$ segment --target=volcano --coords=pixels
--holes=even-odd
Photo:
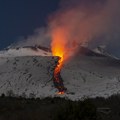
[[[93,97],[100,96],[107,97],[113,94],[116,94],[120,92],[120,76],[119,72],[120,66],[120,60],[118,59],[113,58],[115,57],[105,55],[101,53],[97,53],[94,51],[84,47],[80,47],[80,48],[74,57],[73,57],[68,61],[64,64],[62,65],[62,69],[58,72],[57,76],[61,81],[57,87],[56,78],[52,75],[54,75],[54,71],[57,65],[58,65],[59,57],[55,56],[52,56],[52,55],[51,51],[50,51],[40,48],[35,47],[35,49],[33,49],[34,47],[23,47],[21,48],[16,48],[18,49],[10,48],[8,49],[0,52],[0,94],[2,94],[9,95],[10,93],[15,96],[34,97],[38,97],[42,98],[50,96],[50,97],[61,96],[61,95],[55,93],[62,91],[66,91],[65,92],[62,96],[62,97],[66,97],[72,100],[76,100],[88,97]]]

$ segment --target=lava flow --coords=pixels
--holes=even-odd
[[[59,58],[57,66],[55,67],[54,74],[54,83],[55,87],[59,90],[58,94],[64,94],[65,90],[63,83],[63,81],[60,74],[61,69],[62,65],[62,61],[63,63],[62,58]]]
[[[60,53],[58,49],[56,49],[53,53],[54,56],[58,56],[59,58],[58,57],[58,62],[55,68],[54,73],[54,77],[53,78],[55,79],[53,79],[55,87],[57,88],[59,92],[57,93],[60,94],[64,94],[65,90],[66,90],[64,86],[62,78],[60,74],[63,63],[64,59],[63,54],[61,51]]]
[[[64,34],[66,32],[62,31],[60,30],[62,29],[58,29],[54,28],[56,29],[51,29],[51,34],[52,40],[51,47],[53,56],[58,56],[59,60],[58,58],[58,62],[54,71],[54,76],[53,78],[55,87],[57,88],[59,92],[57,93],[60,94],[65,94],[63,93],[67,90],[66,89],[64,86],[62,78],[60,74],[61,70],[63,66],[63,64],[66,60],[67,56],[66,52],[67,53],[66,43],[67,44],[65,41],[66,38]]]

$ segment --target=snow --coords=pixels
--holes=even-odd
[[[118,59],[118,58],[111,54],[106,51],[106,46],[102,45],[103,46],[98,46],[97,48],[93,49],[93,52],[107,56],[111,57],[112,58]]]
[[[27,57],[23,56],[24,57],[14,57],[4,58],[0,58],[0,78],[3,78],[1,79],[0,80],[0,94],[4,93],[5,94],[10,91],[12,90],[14,94],[15,94],[18,96],[22,95],[24,92],[29,98],[30,93],[34,93],[36,96],[37,97],[50,95],[54,95],[55,93],[55,91],[52,79],[52,75],[55,65],[55,61],[57,61],[57,58],[55,57],[48,57],[44,56],[40,57],[34,56]]]
[[[120,93],[120,71],[119,73],[120,65],[120,61],[114,58],[107,56],[100,56],[95,54],[90,56],[90,51],[89,53],[87,49],[87,55],[86,53],[82,54],[78,52],[77,55],[72,58],[64,64],[61,72],[61,76],[62,76],[64,85],[67,89],[66,93],[63,95],[58,95],[56,94],[58,90],[55,88],[52,80],[54,68],[55,68],[58,57],[53,57],[50,52],[47,52],[41,49],[40,49],[36,51],[27,48],[23,48],[19,49],[9,49],[8,51],[0,52],[0,94],[5,93],[3,94],[9,95],[7,94],[11,91],[17,96],[22,96],[26,95],[26,97],[31,97],[31,94],[35,95],[33,96],[42,98],[50,96],[51,97],[57,96],[64,97],[68,98],[72,100],[76,100],[83,99],[87,97],[95,97],[99,96],[106,97],[111,96],[109,95]]]
[[[51,52],[48,52],[41,49],[37,48],[35,50],[31,48],[18,48],[14,49],[10,49],[2,51],[0,51],[0,57],[10,57],[23,56],[52,56]]]
[[[65,87],[68,89],[68,93],[72,93],[73,94],[69,94],[68,98],[75,100],[81,99],[85,97],[96,97],[98,96],[107,97],[113,94],[116,94],[120,92],[120,76],[119,72],[120,66],[120,61],[110,58],[106,57],[98,57],[78,56],[72,59],[67,63],[64,66],[61,73],[62,77],[63,78]]]

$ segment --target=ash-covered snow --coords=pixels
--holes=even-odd
[[[53,97],[55,96],[61,96],[57,94],[56,94],[58,90],[54,87],[53,80],[53,72],[57,62],[58,58],[59,57],[55,57],[51,56],[51,53],[43,50],[42,49],[38,51],[27,48],[28,49],[24,48],[20,49],[12,49],[7,50],[4,52],[0,52],[0,94],[4,93],[4,94],[8,95],[12,93],[17,96],[36,97],[44,98],[45,97],[49,96]],[[67,89],[66,93],[64,95],[60,95],[63,97],[66,97],[72,100],[76,100],[88,97],[92,97],[101,96],[106,97],[111,95],[114,94],[120,93],[120,61],[114,58],[96,53],[85,48],[81,48],[79,52],[72,58],[64,64],[61,72],[61,76],[63,80],[64,85]],[[7,51],[16,51],[14,52],[10,52],[11,54],[7,54],[10,53]],[[47,55],[42,53],[46,52],[48,54]],[[32,53],[31,55],[31,51],[35,51]],[[20,51],[23,50],[23,52]]]

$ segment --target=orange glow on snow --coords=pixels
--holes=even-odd
[[[60,95],[64,94],[64,92],[58,92],[58,95]]]

